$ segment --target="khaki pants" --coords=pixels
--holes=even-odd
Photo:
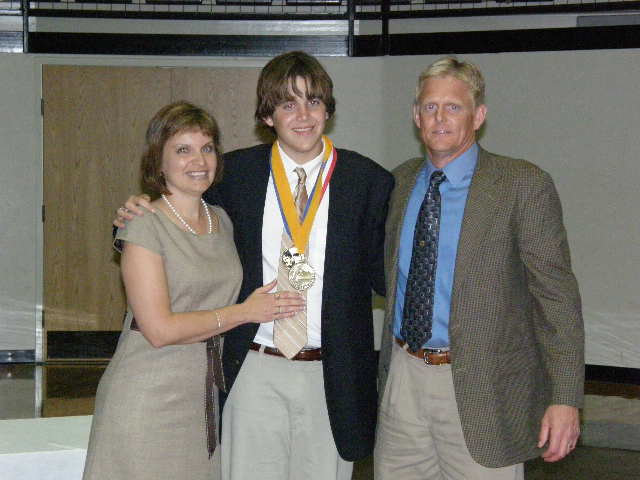
[[[423,361],[411,356],[394,342],[388,379],[380,408],[374,456],[374,478],[378,480],[524,480],[523,463],[502,468],[487,468],[474,461],[467,449],[457,408],[450,365],[425,365]]]
[[[325,398],[322,365],[321,361],[294,361],[253,351],[249,351],[225,405],[222,421],[222,468],[224,480],[351,480],[353,463],[344,461],[338,454],[331,432]]]

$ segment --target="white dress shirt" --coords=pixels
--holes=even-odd
[[[306,251],[307,262],[312,266],[316,274],[315,284],[307,290],[307,348],[317,348],[321,346],[321,311],[329,201],[330,185],[325,192],[320,204],[311,230],[308,247]],[[263,218],[262,242],[263,282],[265,284],[277,278],[281,244],[284,225],[275,190],[273,176],[270,176],[267,188]],[[324,151],[317,157],[302,165],[295,162],[278,146],[290,188],[293,193],[298,182],[298,176],[295,172],[295,168],[302,167],[306,174],[306,189],[310,196],[322,163]],[[254,341],[260,344],[273,347],[273,322],[261,323]],[[323,182],[330,170],[335,158],[331,155],[323,172]]]

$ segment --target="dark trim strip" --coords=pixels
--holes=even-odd
[[[29,22],[30,14],[30,1],[21,1],[22,21],[23,19],[22,38],[23,42],[22,45],[24,53],[29,53],[29,44],[30,20]]]
[[[47,400],[54,398],[68,399],[87,398],[95,397],[97,388],[100,380],[106,368],[106,364],[91,363],[89,365],[85,363],[77,364],[64,363],[57,365],[53,364],[48,365],[45,371],[46,395]]]
[[[341,35],[324,36],[294,35],[289,36],[261,35],[211,35],[117,34],[87,33],[83,34],[67,33],[31,32],[29,36],[29,53],[143,55],[246,56],[247,57],[260,56],[270,57],[291,50],[303,50],[313,55],[322,56],[347,56],[347,36]]]
[[[595,365],[586,365],[585,372],[585,381],[593,381],[615,383],[623,384],[640,385],[640,369],[634,368],[629,368]]]
[[[4,31],[6,32],[0,32],[0,53],[23,53],[23,37],[22,32]]]
[[[333,35],[323,36],[292,35],[288,36],[256,35],[172,35],[126,34],[29,32],[29,53],[140,55],[264,56],[269,57],[291,50],[303,50],[318,56],[346,56],[348,52],[348,36]],[[388,45],[383,42],[384,37],[380,35],[355,36],[353,40],[353,56],[357,57],[389,55],[423,55],[515,52],[640,48],[640,25],[616,26],[462,32],[403,34],[390,34]],[[14,52],[21,51],[22,35],[18,32],[7,32],[0,36],[0,51],[4,47]]]
[[[115,351],[120,332],[118,331],[49,331],[47,334],[47,360],[95,359],[107,359],[112,357]]]
[[[47,336],[47,351],[49,360],[84,359],[104,359],[111,358],[115,350],[120,333],[119,331],[48,331]],[[640,385],[640,369],[610,366],[592,365],[585,365],[585,381],[591,381],[636,385]]]
[[[390,34],[390,55],[426,55],[512,52],[611,49],[640,48],[640,25],[628,25],[626,26],[512,30],[462,32],[400,34]],[[381,35],[369,35],[355,37],[354,56],[370,56],[381,55]]]
[[[35,362],[35,350],[0,350],[0,363],[30,363]]]

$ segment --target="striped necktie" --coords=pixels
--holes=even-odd
[[[307,339],[306,311],[301,311],[290,317],[276,320],[274,326],[274,332],[273,337],[274,345],[282,352],[285,357],[291,359],[306,345]],[[306,173],[303,168],[299,167],[294,170],[298,176],[298,182],[294,192],[294,199],[299,218],[301,221],[308,201],[308,196],[305,183],[306,181]],[[295,290],[290,284],[288,275],[289,271],[287,267],[279,259],[279,264],[277,282],[277,291],[290,290]],[[281,253],[291,247],[293,243],[289,235],[284,231],[282,236]],[[306,297],[306,290],[300,293]]]

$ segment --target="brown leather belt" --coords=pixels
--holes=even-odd
[[[322,360],[322,348],[316,348],[314,349],[308,349],[302,350],[295,356],[290,360],[303,361],[315,361]],[[286,358],[277,348],[265,346],[254,342],[252,342],[249,349],[256,351],[262,351],[266,354]]]
[[[426,348],[413,352],[408,349],[405,341],[395,338],[396,343],[410,355],[424,361],[425,364],[430,365],[437,365],[450,364],[451,360],[450,351],[448,350]]]

